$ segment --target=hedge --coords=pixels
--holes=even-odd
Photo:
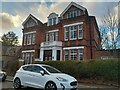
[[[66,73],[73,76],[78,79],[89,78],[101,78],[107,80],[115,81],[118,80],[118,71],[120,74],[119,70],[120,71],[118,64],[118,59],[113,59],[109,60],[99,60],[85,61],[79,62],[81,61],[69,61],[71,60],[64,61],[60,62],[62,61],[51,61],[37,62],[35,63],[41,64],[45,64],[50,65],[58,69],[64,73]]]

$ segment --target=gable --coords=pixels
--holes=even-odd
[[[35,17],[30,14],[27,18],[22,24],[24,28],[32,27],[38,25],[38,21]]]
[[[86,10],[87,9],[73,2],[71,2],[67,7],[60,15],[60,17],[65,18],[67,18],[66,13],[69,12],[76,11],[77,14],[77,10],[81,15],[85,13]]]
[[[25,29],[26,28],[32,27],[37,25],[37,22],[36,22],[31,18],[30,17],[24,25]]]

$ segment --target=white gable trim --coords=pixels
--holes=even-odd
[[[27,21],[31,18],[37,23],[38,26],[38,21],[31,15],[30,14],[27,18],[22,24],[24,26]]]
[[[85,8],[80,5],[73,2],[71,2],[67,7],[60,15],[61,18],[72,5],[84,11],[87,9]]]

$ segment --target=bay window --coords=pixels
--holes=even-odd
[[[77,60],[77,53],[76,49],[71,49],[70,52],[70,60]]]
[[[78,58],[79,60],[83,60],[83,49],[79,49],[78,52]]]
[[[66,50],[64,52],[64,60],[69,60],[69,52],[70,51]]]

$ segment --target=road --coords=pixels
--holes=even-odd
[[[94,84],[90,85],[92,84],[87,84],[79,83],[78,85],[78,89],[82,90],[120,90],[120,89],[118,89],[118,87],[111,86],[99,85],[92,85]],[[14,90],[13,87],[13,86],[12,82],[6,81],[5,82],[1,83],[3,82],[0,82],[0,87],[2,84],[2,90]],[[21,90],[35,90],[37,89],[29,88],[25,88],[23,89]]]

